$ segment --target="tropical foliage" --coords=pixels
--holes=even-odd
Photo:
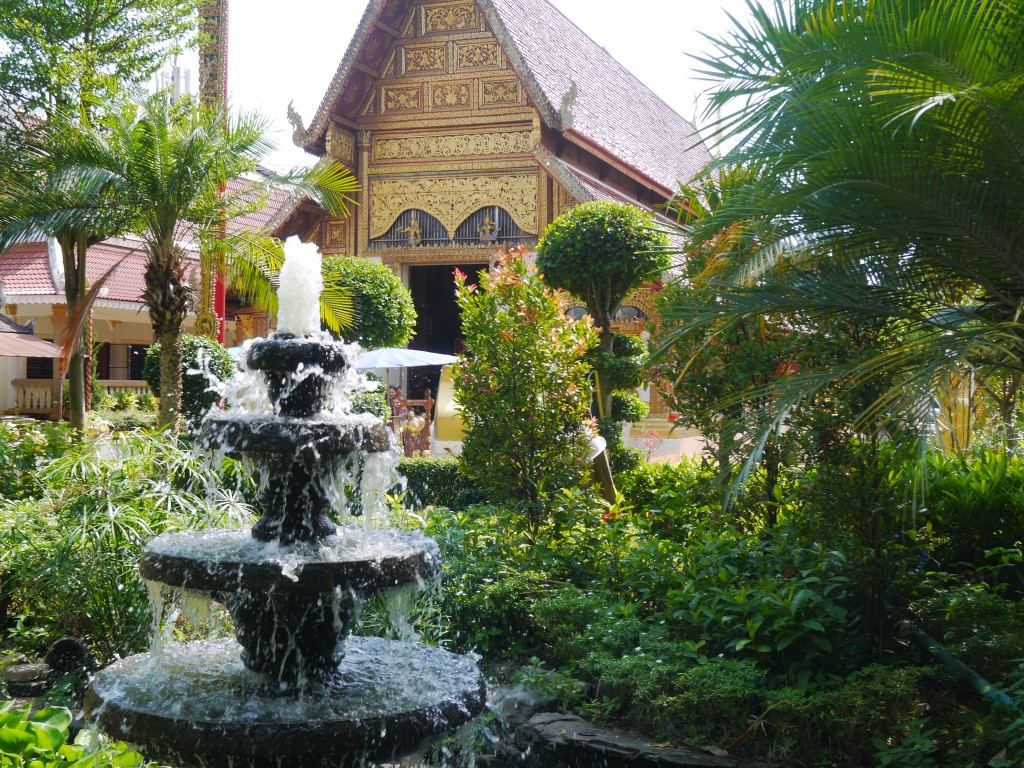
[[[264,119],[252,114],[233,115],[224,108],[209,111],[190,99],[174,101],[162,92],[137,105],[131,105],[106,117],[101,126],[80,126],[68,119],[54,119],[40,130],[40,143],[30,158],[36,170],[10,198],[19,202],[9,213],[0,212],[0,227],[7,243],[32,233],[70,230],[85,238],[84,246],[115,233],[133,232],[144,241],[147,253],[144,295],[156,341],[162,343],[160,425],[175,423],[180,415],[180,379],[181,355],[178,342],[189,301],[186,254],[182,243],[190,240],[220,251],[221,221],[258,203],[271,179],[241,184],[235,198],[221,194],[227,181],[255,170],[257,161],[270,149]],[[307,175],[272,180],[289,184],[336,212],[344,210],[356,182],[341,166],[322,165]],[[268,284],[274,267],[280,265],[280,252],[265,247],[265,239],[252,236],[251,248],[236,247],[237,262],[244,262]],[[231,243],[247,242],[248,232],[234,232]],[[75,313],[81,323],[87,312],[83,306]],[[102,280],[91,286],[97,292]]]
[[[934,422],[936,393],[954,377],[979,368],[1010,375],[1021,367],[1022,351],[1019,315],[1024,286],[1018,277],[1024,231],[1023,108],[1019,84],[1024,68],[1020,33],[1024,9],[1018,2],[937,0],[907,3],[895,0],[799,0],[754,7],[753,21],[717,42],[718,51],[702,61],[713,84],[713,109],[730,110],[717,125],[719,137],[738,142],[721,160],[721,168],[742,167],[747,175],[715,212],[692,224],[696,246],[728,234],[771,233],[707,282],[677,296],[665,313],[677,327],[664,346],[730,318],[754,324],[798,317],[804,329],[846,324],[887,330],[878,346],[831,368],[810,368],[776,382],[771,415],[760,435],[776,428],[792,408],[834,384],[873,378],[883,383],[865,418],[889,413],[922,426]]]
[[[232,378],[236,368],[236,361],[221,345],[208,337],[191,334],[183,334],[180,339],[182,362],[182,413],[190,429],[196,429],[202,419],[218,399],[218,384]],[[160,396],[160,364],[162,353],[159,341],[147,349],[143,369],[143,376],[155,396]]]
[[[196,9],[193,0],[78,1],[58,4],[13,0],[0,6],[0,94],[4,109],[0,110],[0,218],[0,233],[23,216],[34,217],[40,203],[39,174],[46,172],[33,161],[33,152],[59,138],[74,142],[76,128],[117,107],[134,88],[145,83],[166,58],[189,44],[196,27]],[[86,296],[86,249],[112,232],[93,218],[91,222],[63,220],[44,231],[59,241],[62,251],[66,304],[73,311]],[[74,324],[66,342],[65,364],[69,385],[70,420],[80,434],[85,427],[88,356],[82,351]],[[66,205],[77,196],[80,190],[49,188],[50,205]],[[13,240],[0,235],[0,252]],[[31,230],[40,223],[34,220],[29,227],[32,237],[44,229]],[[58,124],[56,132],[37,129]],[[102,202],[98,201],[94,213],[102,211]]]
[[[38,467],[36,487],[24,499],[0,501],[0,621],[17,620],[16,631],[43,648],[63,636],[71,635],[88,641],[100,661],[146,648],[151,622],[148,594],[137,568],[143,545],[161,532],[219,525],[236,526],[251,514],[240,489],[227,485],[197,456],[169,434],[130,432],[84,444]]]

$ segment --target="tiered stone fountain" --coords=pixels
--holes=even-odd
[[[330,520],[330,482],[340,468],[377,463],[391,450],[384,425],[366,417],[340,416],[325,411],[333,386],[349,366],[344,347],[319,334],[318,306],[309,282],[319,278],[319,258],[314,266],[294,264],[301,277],[282,272],[280,331],[248,347],[247,366],[263,373],[273,412],[236,416],[227,411],[206,420],[198,438],[200,447],[244,457],[260,483],[261,517],[251,531],[214,530],[164,534],[149,544],[140,567],[145,580],[179,589],[203,591],[226,606],[234,621],[236,639],[173,644],[122,660],[96,675],[86,700],[87,715],[108,735],[139,745],[146,756],[178,766],[361,766],[409,753],[427,739],[462,724],[483,709],[484,689],[474,659],[413,643],[347,636],[351,617],[361,601],[380,592],[428,582],[440,569],[437,545],[421,535],[363,526],[336,527]],[[298,297],[291,300],[297,320],[286,309],[289,292]],[[364,499],[374,491],[364,482]]]

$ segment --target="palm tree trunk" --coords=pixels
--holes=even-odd
[[[73,232],[58,233],[57,239],[62,252],[65,281],[65,300],[69,315],[76,309],[85,292],[85,264],[87,249],[87,243]],[[69,421],[72,428],[79,437],[84,436],[86,423],[84,355],[80,343],[68,360],[67,377],[69,392]],[[57,396],[63,398],[63,392],[58,392]]]
[[[182,326],[186,315],[189,289],[185,279],[185,272],[180,249],[172,243],[157,242],[151,246],[145,273],[146,288],[143,294],[143,298],[149,310],[154,336],[161,344],[160,369],[160,404],[158,416],[160,428],[172,425],[177,429],[181,410],[182,381],[180,339]]]
[[[85,392],[85,370],[86,356],[80,344],[69,360],[67,380],[69,389],[69,421],[73,430],[80,436],[85,434],[86,421]],[[60,393],[61,398],[64,393]]]
[[[178,424],[181,409],[181,400],[182,380],[181,375],[182,357],[179,343],[180,329],[176,332],[166,332],[159,337],[160,347],[160,387],[159,426],[174,425]]]

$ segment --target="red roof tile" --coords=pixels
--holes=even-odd
[[[54,282],[49,265],[46,242],[34,242],[14,245],[0,257],[0,278],[8,295],[51,295],[59,292]]]

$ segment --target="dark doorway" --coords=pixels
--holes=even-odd
[[[458,269],[467,275],[467,283],[475,285],[478,281],[478,272],[487,268],[487,264],[460,264],[462,265],[415,266],[409,267],[409,283],[417,315],[416,331],[409,347],[416,349],[446,354],[459,354],[462,350],[462,340],[460,314],[455,298],[454,270]],[[408,369],[408,396],[418,398],[423,396],[424,389],[429,388],[436,396],[440,367],[417,367]]]

